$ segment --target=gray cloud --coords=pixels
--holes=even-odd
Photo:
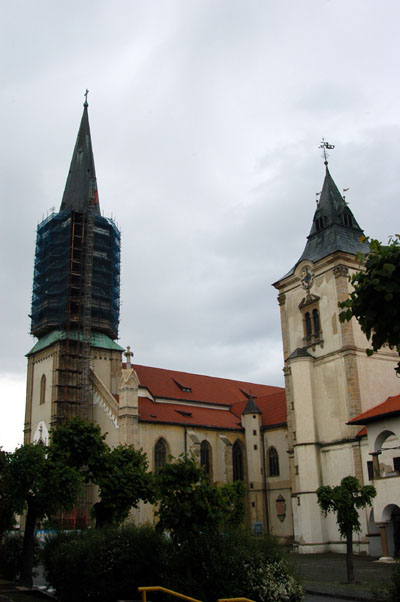
[[[279,311],[272,283],[288,271],[302,253],[315,207],[315,193],[321,189],[325,169],[318,148],[322,135],[336,146],[330,157],[330,170],[339,188],[351,187],[345,198],[367,234],[386,240],[400,222],[398,145],[400,124],[398,112],[400,44],[397,32],[400,10],[396,0],[381,5],[372,0],[322,2],[315,0],[274,2],[235,0],[182,0],[128,1],[87,3],[44,0],[4,0],[0,34],[3,89],[1,100],[1,226],[2,356],[3,384],[11,374],[19,383],[27,365],[24,355],[35,342],[28,332],[36,225],[52,206],[59,207],[81,114],[84,89],[89,87],[89,111],[102,211],[115,217],[122,230],[121,345],[131,344],[139,363],[283,385]],[[7,425],[8,404],[4,402],[0,425]],[[13,402],[20,412],[25,402],[20,392]],[[4,383],[3,400],[10,395]]]

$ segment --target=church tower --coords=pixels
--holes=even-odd
[[[51,214],[38,225],[36,245],[31,314],[31,332],[38,340],[28,354],[27,397],[25,427],[25,443],[41,438],[46,441],[50,427],[76,415],[93,420],[93,380],[99,377],[112,393],[118,393],[122,348],[114,341],[118,337],[120,282],[120,232],[112,220],[101,216],[88,115],[87,94],[82,117],[59,212]]]
[[[361,238],[363,233],[345,199],[340,193],[329,171],[325,148],[331,148],[323,142],[325,157],[325,179],[304,251],[292,269],[274,285],[277,289],[281,315],[288,428],[288,436],[295,544],[300,552],[344,551],[344,545],[340,540],[334,515],[323,518],[317,503],[316,489],[322,485],[337,485],[343,477],[352,474],[363,482],[358,429],[346,424],[351,418],[377,404],[398,391],[398,383],[394,377],[395,355],[387,348],[372,358],[367,357],[365,351],[368,343],[357,322],[340,323],[338,303],[346,299],[350,290],[349,276],[360,269],[357,252],[368,253],[369,247]],[[360,552],[367,542],[365,529],[360,539]]]

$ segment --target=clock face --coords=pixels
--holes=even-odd
[[[301,286],[306,290],[310,290],[311,287],[313,283],[314,278],[314,274],[311,271],[310,267],[308,266],[307,266],[302,270],[301,275]]]

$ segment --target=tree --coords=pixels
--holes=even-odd
[[[349,321],[353,316],[357,319],[368,340],[371,341],[372,349],[367,349],[367,354],[371,355],[386,344],[400,354],[400,235],[396,234],[394,238],[390,239],[388,245],[383,245],[377,240],[363,239],[369,241],[370,251],[367,256],[360,254],[360,260],[364,265],[364,269],[352,275],[350,280],[354,288],[347,300],[338,304],[343,311],[338,314],[341,322]],[[396,373],[400,376],[400,361],[396,368]]]
[[[4,533],[13,527],[15,522],[14,517],[14,510],[13,505],[7,486],[6,477],[6,473],[8,465],[8,459],[9,453],[0,449],[0,542]]]
[[[79,418],[75,418],[57,427],[51,433],[51,441],[48,447],[41,443],[23,445],[14,452],[0,456],[0,510],[4,504],[10,514],[26,512],[26,520],[23,545],[21,581],[28,586],[32,586],[32,568],[35,527],[38,521],[46,517],[50,518],[64,510],[71,510],[78,500],[85,482],[99,485],[101,499],[94,511],[98,525],[121,522],[128,514],[131,507],[137,505],[139,499],[149,500],[152,494],[151,475],[146,473],[147,463],[143,453],[132,448],[123,446],[110,450],[98,425]]]
[[[211,484],[203,469],[198,466],[194,458],[185,455],[180,457],[174,462],[168,463],[156,473],[156,480],[158,489],[159,507],[156,514],[159,518],[157,529],[161,531],[170,531],[173,539],[178,542],[182,542],[197,536],[201,533],[213,533],[220,530],[238,526],[244,520],[244,508],[243,499],[245,491],[243,483],[239,481],[221,486]]]
[[[54,514],[60,510],[68,510],[72,508],[80,493],[82,479],[78,470],[68,466],[54,454],[50,454],[48,449],[40,442],[36,444],[26,444],[7,455],[7,465],[5,471],[5,487],[13,512],[22,513],[26,510],[26,519],[23,542],[21,582],[29,587],[32,587],[32,568],[34,544],[34,533],[37,521]]]
[[[347,577],[349,583],[354,582],[353,553],[352,555],[352,537],[353,531],[359,532],[361,527],[357,510],[372,505],[372,500],[376,495],[376,491],[374,487],[370,485],[361,487],[357,479],[352,476],[348,476],[342,479],[341,484],[335,487],[325,486],[321,486],[317,490],[318,503],[325,517],[330,512],[334,512],[337,518],[337,522],[341,536],[346,538],[346,547]]]
[[[130,509],[137,506],[140,500],[154,502],[154,485],[151,473],[147,472],[148,464],[146,456],[141,450],[135,450],[133,446],[125,446],[121,445],[113,449],[109,448],[105,441],[105,436],[98,425],[86,422],[79,418],[75,418],[67,423],[60,425],[52,434],[52,445],[62,457],[64,462],[69,465],[81,469],[84,482],[98,485],[100,501],[93,505],[92,514],[96,521],[96,527],[101,527],[112,524],[119,524],[128,517]]]
[[[96,527],[102,527],[106,525],[119,524],[127,518],[131,508],[137,507],[140,500],[148,502],[154,502],[154,485],[151,473],[147,472],[148,464],[146,456],[141,450],[136,450],[131,446],[124,446],[120,445],[104,455],[103,460],[93,475],[93,480],[99,487],[100,501],[93,506],[93,514],[96,520]]]

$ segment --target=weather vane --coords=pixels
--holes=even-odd
[[[85,101],[84,106],[88,106],[87,98],[89,91],[87,88],[84,94],[85,98]]]
[[[328,161],[327,161],[329,154],[328,156],[327,150],[331,150],[335,148],[335,145],[332,145],[330,144],[322,138],[322,140],[320,145],[321,146],[317,147],[323,149],[322,157],[324,158],[324,164],[327,165],[328,163]]]

